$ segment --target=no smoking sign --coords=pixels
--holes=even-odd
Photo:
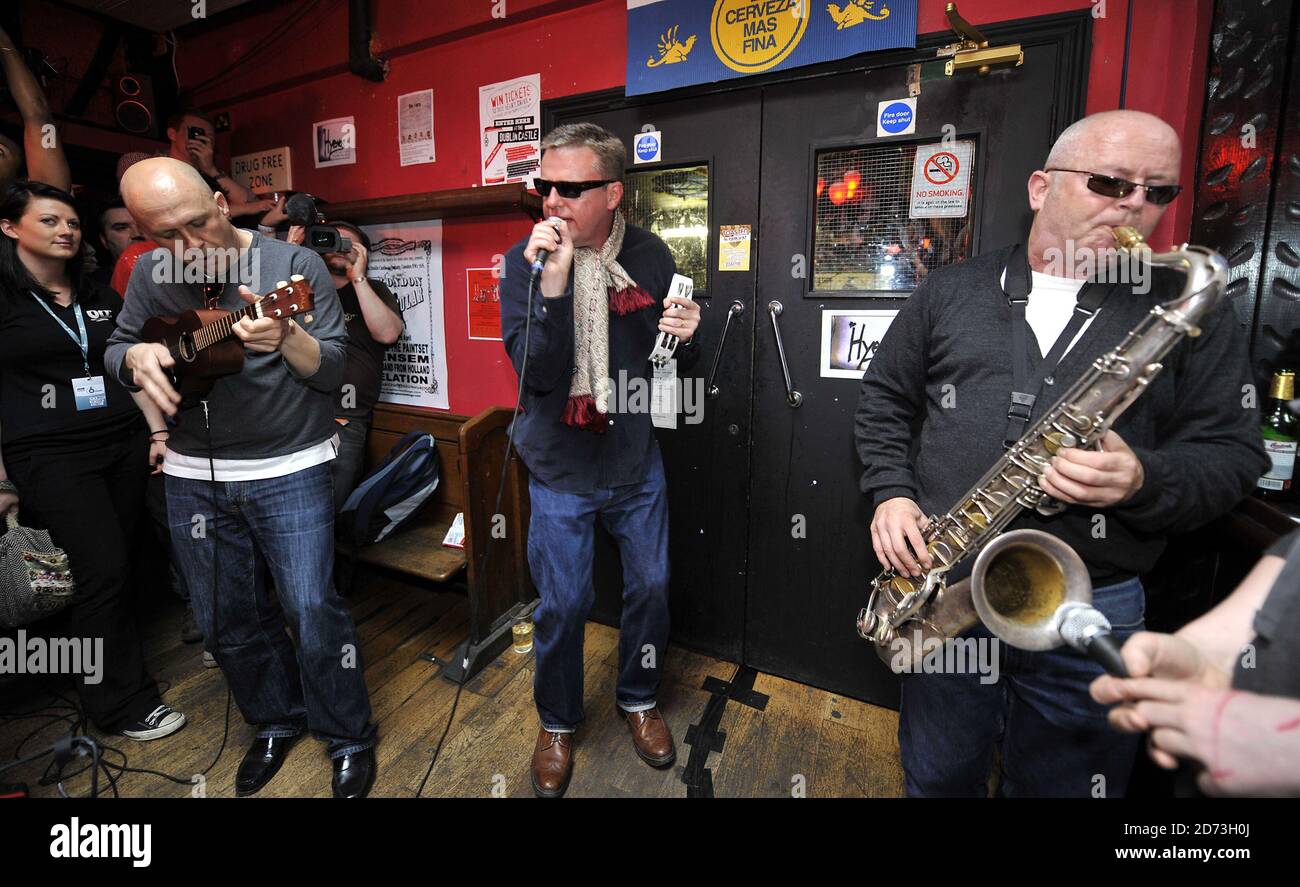
[[[945,150],[933,155],[925,162],[923,172],[925,179],[932,184],[938,186],[948,185],[955,179],[962,165],[958,157],[952,153]]]
[[[918,146],[913,169],[910,211],[910,218],[960,218],[967,214],[970,192],[970,166],[973,155],[973,141],[958,141],[947,145]]]

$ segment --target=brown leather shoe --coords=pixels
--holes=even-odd
[[[629,713],[620,709],[632,733],[634,746],[638,756],[653,767],[665,767],[675,762],[675,752],[674,741],[667,725],[656,707],[644,711]]]
[[[557,798],[563,796],[569,782],[572,770],[572,733],[557,733],[548,731],[544,728],[540,728],[531,764],[531,777],[534,790],[537,796],[545,798]]]

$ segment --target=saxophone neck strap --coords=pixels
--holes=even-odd
[[[1054,385],[1053,374],[1073,341],[1086,322],[1099,311],[1116,285],[1090,281],[1080,289],[1075,307],[1069,321],[1043,359],[1035,366],[1031,365],[1029,338],[1030,331],[1026,316],[1026,309],[1032,285],[1027,246],[1019,244],[1012,249],[1005,270],[1003,287],[1011,313],[1011,335],[1013,386],[1009,401],[1007,426],[1004,435],[1004,447],[1009,448],[1022,437],[1031,418],[1043,384]]]

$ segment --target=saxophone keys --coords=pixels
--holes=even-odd
[[[896,597],[896,601],[916,592],[916,587],[913,581],[909,578],[901,576],[896,576],[889,581],[889,589]]]
[[[1072,448],[1077,446],[1079,441],[1075,436],[1067,432],[1053,431],[1043,436],[1043,446],[1050,454],[1055,455],[1062,449]]]

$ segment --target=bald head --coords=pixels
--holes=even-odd
[[[1158,151],[1168,153],[1176,170],[1179,161],[1181,149],[1179,138],[1175,130],[1159,117],[1143,112],[1131,110],[1112,110],[1089,115],[1066,128],[1057,139],[1048,155],[1044,168],[1086,168],[1090,158],[1095,157],[1100,146],[1111,143],[1129,143],[1137,141]]]
[[[1052,270],[1048,255],[1091,255],[1114,247],[1113,231],[1120,226],[1136,228],[1144,237],[1150,237],[1168,205],[1149,202],[1145,188],[1130,188],[1124,196],[1114,196],[1115,188],[1106,184],[1106,178],[1145,186],[1177,185],[1181,154],[1178,136],[1168,124],[1151,114],[1121,109],[1091,115],[1069,126],[1057,139],[1042,169],[1031,174],[1028,184],[1029,204],[1035,215],[1029,238],[1030,265],[1037,271],[1068,277],[1088,276],[1085,269]]]
[[[143,212],[155,211],[159,208],[189,201],[214,201],[214,193],[193,166],[167,157],[156,157],[142,160],[130,166],[121,177],[120,188],[123,201],[138,219]]]
[[[226,263],[223,253],[241,246],[240,234],[228,219],[229,209],[223,194],[213,192],[193,166],[167,157],[156,157],[137,162],[125,170],[120,183],[121,198],[143,234],[177,254],[191,257],[186,261],[196,261],[201,254],[210,271]]]

